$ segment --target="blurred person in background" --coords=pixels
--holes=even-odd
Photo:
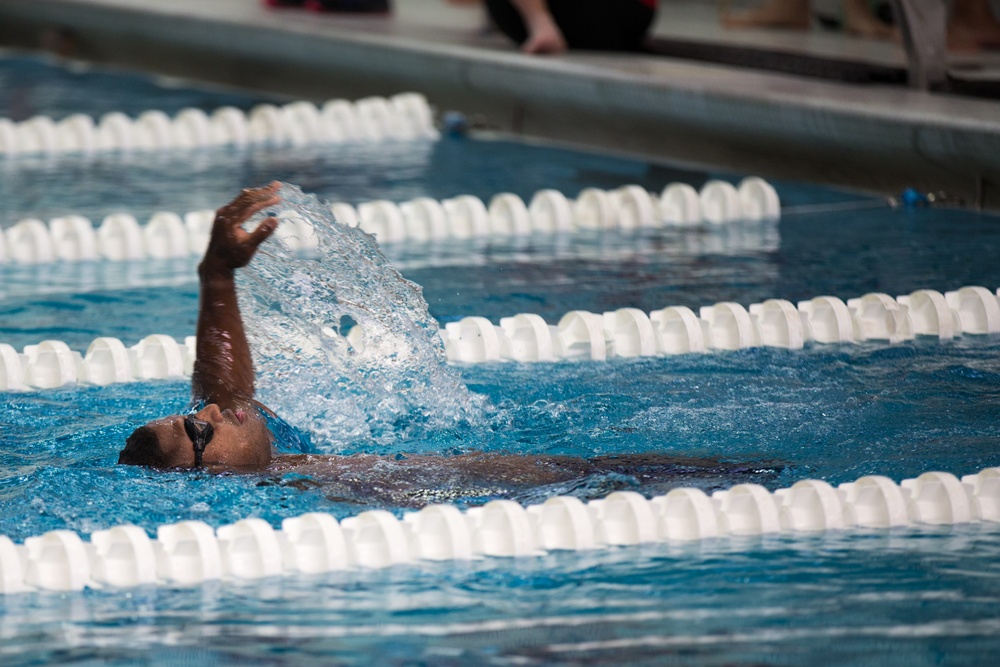
[[[522,52],[533,54],[556,54],[572,49],[623,51],[635,51],[640,49],[655,16],[657,0],[483,0],[489,15],[496,27],[520,46]],[[458,1],[462,4],[469,4],[468,0]]]
[[[966,52],[1000,48],[1000,23],[997,19],[988,0],[953,0],[948,28],[948,45],[950,50]],[[806,30],[810,28],[812,17],[811,0],[768,0],[758,7],[740,12],[723,12],[721,20],[727,28],[776,28]],[[893,26],[880,20],[872,10],[868,0],[842,0],[844,30],[860,37],[887,39],[899,39],[898,30]],[[924,0],[928,2],[943,2],[946,0]]]

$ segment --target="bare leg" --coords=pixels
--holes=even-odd
[[[873,14],[867,0],[844,0],[843,5],[844,10],[845,28],[847,32],[861,37],[879,39],[891,39],[899,41],[900,37],[898,30],[893,27],[882,22]]]
[[[546,0],[511,0],[513,4],[521,15],[528,32],[528,37],[521,47],[523,53],[536,54],[552,54],[565,52],[567,48],[567,42],[549,10]]]
[[[780,28],[802,30],[807,30],[810,26],[810,0],[769,0],[757,8],[736,13],[725,12],[721,17],[722,24],[728,28]]]
[[[990,6],[988,0],[954,0],[952,7],[952,14],[948,29],[948,44],[950,50],[964,52],[974,52],[984,49],[1000,49],[1000,23],[994,15]]]

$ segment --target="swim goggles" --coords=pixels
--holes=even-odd
[[[202,462],[203,452],[214,436],[214,429],[212,425],[205,421],[198,419],[192,415],[187,415],[184,419],[184,428],[187,435],[192,440],[195,457],[195,466],[198,467],[202,466]]]

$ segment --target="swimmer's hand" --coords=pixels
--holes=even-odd
[[[243,410],[254,397],[254,373],[251,354],[239,308],[235,284],[235,270],[249,263],[260,244],[275,231],[278,221],[272,217],[266,218],[250,233],[241,226],[254,215],[280,202],[277,192],[281,183],[274,182],[265,187],[245,190],[231,202],[217,211],[206,253],[199,267],[201,287],[196,342],[196,356],[192,376],[192,397],[196,402],[215,403],[222,410]],[[261,460],[268,460],[270,443],[259,444]]]
[[[280,202],[280,198],[275,194],[281,185],[277,182],[273,182],[265,187],[244,189],[241,194],[228,204],[217,211],[208,247],[200,268],[202,272],[229,271],[245,266],[249,263],[260,244],[268,238],[277,228],[278,220],[272,217],[266,218],[250,233],[241,227],[250,217],[262,210]]]

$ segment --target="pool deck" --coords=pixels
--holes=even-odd
[[[420,90],[440,109],[462,110],[487,127],[535,138],[662,160],[671,160],[772,177],[842,184],[889,195],[908,185],[927,190],[944,190],[972,205],[1000,210],[1000,101],[913,90],[900,84],[846,83],[654,55],[574,53],[556,57],[521,56],[498,35],[484,34],[481,10],[433,0],[398,0],[392,16],[318,14],[296,9],[272,10],[253,0],[5,0],[0,3],[0,45],[36,47],[44,31],[62,27],[73,32],[78,57],[316,100]],[[731,34],[718,28],[704,3],[666,2],[653,34],[658,38],[759,48],[894,69],[906,68],[902,49],[892,44],[770,31]]]

